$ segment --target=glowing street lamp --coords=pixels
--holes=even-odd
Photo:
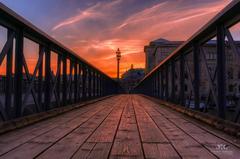
[[[117,64],[117,80],[119,80],[119,65],[121,57],[121,53],[119,49],[119,47],[116,52]]]

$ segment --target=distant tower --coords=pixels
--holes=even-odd
[[[131,69],[135,68],[134,67],[133,63],[132,65],[131,63]]]
[[[119,65],[121,57],[121,53],[119,47],[116,52],[117,64],[117,80],[119,80]]]

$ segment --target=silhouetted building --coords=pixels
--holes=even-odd
[[[131,68],[124,73],[122,75],[121,80],[121,84],[123,88],[127,92],[128,92],[138,84],[140,80],[144,77],[145,73],[143,68],[133,68],[133,65],[131,65]]]

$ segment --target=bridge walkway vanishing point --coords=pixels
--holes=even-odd
[[[211,158],[232,158],[230,159],[239,158],[240,154],[240,144],[239,140],[210,128],[203,124],[190,119],[182,114],[166,107],[140,95],[118,95],[107,98],[103,100],[74,110],[20,129],[0,135],[0,159],[4,158],[8,159],[15,158],[49,158],[53,159],[76,158],[172,158],[202,158],[206,159]]]

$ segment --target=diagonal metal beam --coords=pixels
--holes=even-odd
[[[31,82],[32,79],[31,79],[30,75],[26,61],[25,56],[24,58],[24,54],[22,55],[23,57],[23,65],[27,79],[28,82]],[[32,97],[33,95],[34,102],[36,105],[37,111],[41,111],[40,110],[38,102],[36,95],[35,89],[33,89],[35,88],[31,89]],[[23,105],[21,110],[23,113],[23,111],[25,107],[25,105]]]
[[[27,90],[24,97],[23,104],[23,106],[26,102],[28,98],[31,91],[33,92],[31,93],[35,92],[35,89],[33,88],[34,82],[36,78],[37,70],[38,72],[39,68],[41,65],[43,61],[44,50],[42,48],[42,51],[41,51],[36,65],[33,73],[32,78],[30,78],[29,83],[30,81],[30,85]],[[38,105],[39,105],[38,101],[36,100]],[[25,57],[24,59],[24,64],[25,62]],[[26,66],[28,65],[24,66],[24,67],[28,67]]]
[[[233,52],[237,54],[239,59],[240,59],[240,53],[238,48],[235,43],[233,38],[229,30],[230,29],[225,29],[225,33],[228,40],[231,48],[233,51]]]
[[[53,87],[50,94],[50,98],[51,100],[53,93],[54,95],[58,106],[60,106],[60,101],[56,91],[57,79],[59,77],[59,73],[57,73],[56,78],[52,72],[51,73],[51,80],[53,83]]]
[[[189,80],[191,88],[191,92],[189,98],[189,104],[188,107],[190,105],[190,101],[192,97],[192,93],[194,89],[194,84],[193,80],[189,66],[187,59],[185,63],[186,63],[186,68],[188,72],[189,76]]]
[[[210,89],[213,95],[214,100],[216,105],[217,105],[217,100],[215,86],[214,88],[214,83],[208,68],[208,66],[206,62],[207,61],[205,52],[203,48],[200,48],[201,54],[203,58],[203,62],[205,67],[205,69],[207,73],[207,75],[208,81],[210,85]],[[217,71],[217,68],[216,69]]]
[[[0,54],[0,65],[1,65],[4,59],[4,58],[8,52],[9,50],[10,49],[11,49],[13,45],[13,41],[15,34],[16,33],[12,32],[11,33],[9,37],[2,50]]]

